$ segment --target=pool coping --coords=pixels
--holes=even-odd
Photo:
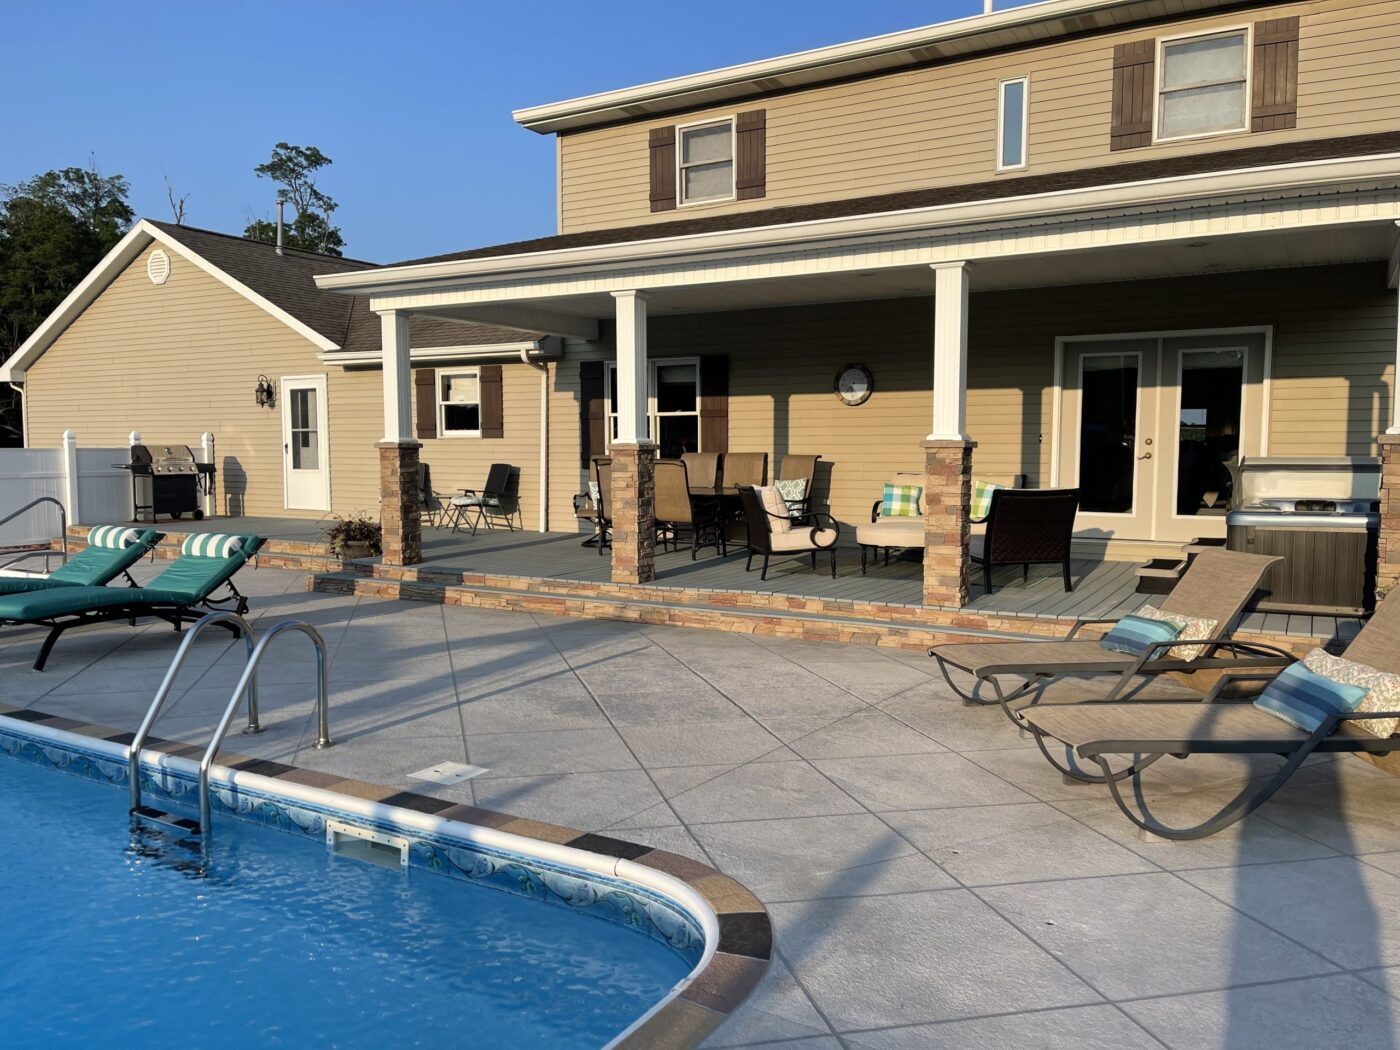
[[[706,908],[713,916],[692,915],[712,940],[697,968],[607,1045],[624,1050],[642,1047],[691,1050],[723,1023],[750,994],[770,965],[773,939],[771,922],[764,906],[745,886],[710,866],[679,854],[620,839],[278,762],[224,751],[211,779],[232,786],[244,778],[250,790],[262,779],[296,797],[322,793],[344,799],[348,808],[373,806],[382,818],[412,825],[455,824],[475,831],[482,844],[509,839],[518,851],[538,859],[629,882],[668,898],[688,914]],[[135,738],[132,732],[0,702],[0,728],[7,720],[61,738],[126,747]],[[143,765],[197,758],[203,750],[194,745],[151,737],[143,749]]]

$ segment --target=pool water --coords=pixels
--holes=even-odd
[[[251,1046],[421,1046],[600,1047],[662,998],[693,965],[657,940],[589,915],[419,870],[405,873],[331,855],[313,841],[216,815],[213,845],[206,859],[160,828],[130,829],[125,791],[0,756],[0,796],[6,808],[0,862],[0,1039],[6,1047],[67,1045],[241,1047]]]

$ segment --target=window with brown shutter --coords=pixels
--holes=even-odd
[[[676,209],[676,130],[674,126],[651,128],[649,136],[650,172],[650,206],[652,212]]]
[[[417,440],[437,438],[437,406],[436,373],[432,368],[413,369],[415,405],[415,429]]]
[[[1298,62],[1299,50],[1299,17],[1263,20],[1254,25],[1251,130],[1257,132],[1291,129],[1296,127],[1297,117]]]
[[[1149,39],[1115,46],[1114,50],[1112,104],[1111,147],[1113,151],[1148,146],[1152,143],[1153,112],[1155,101],[1155,66],[1156,40]]]
[[[479,369],[481,437],[485,439],[499,439],[504,437],[503,416],[503,374],[501,365],[484,365]]]
[[[737,199],[742,200],[763,198],[766,194],[766,109],[738,113],[736,120],[736,150],[737,156],[736,193]]]
[[[585,361],[580,364],[580,430],[581,466],[588,470],[592,456],[605,454],[607,446],[605,427],[606,419],[604,361]]]
[[[724,453],[728,451],[729,360],[727,355],[705,355],[700,358],[699,378],[700,390],[700,449],[707,453]]]

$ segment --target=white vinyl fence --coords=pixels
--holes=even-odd
[[[44,495],[61,501],[67,513],[69,524],[104,524],[128,521],[133,515],[130,474],[112,464],[128,462],[128,448],[79,448],[72,430],[63,433],[60,448],[0,449],[0,520]],[[0,546],[58,539],[61,524],[57,507],[43,503],[0,526]]]

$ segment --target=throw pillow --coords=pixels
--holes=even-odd
[[[1101,646],[1109,650],[1133,656],[1140,656],[1155,644],[1174,640],[1181,629],[1172,624],[1128,614],[1121,618],[1100,641]]]
[[[1314,648],[1304,659],[1303,663],[1308,669],[1333,681],[1365,688],[1368,692],[1356,710],[1363,713],[1391,711],[1400,711],[1400,675],[1381,671],[1367,665],[1330,654],[1319,648]],[[1385,738],[1395,734],[1399,718],[1349,721],[1348,727],[1364,734]]]
[[[1191,617],[1176,613],[1169,613],[1149,604],[1144,604],[1134,615],[1175,625],[1179,628],[1177,640],[1186,641],[1201,639],[1210,639],[1213,635],[1218,622],[1214,619]],[[1201,644],[1200,646],[1184,646],[1171,649],[1169,655],[1188,662],[1200,657],[1209,647]]]
[[[881,518],[918,516],[921,512],[920,503],[923,487],[918,485],[899,485],[887,482],[884,486],[880,515]]]
[[[994,483],[978,480],[974,484],[970,508],[970,516],[974,519],[985,519],[989,513],[992,496],[994,492],[1005,487]]]
[[[587,485],[589,497],[595,509],[599,507],[601,503],[601,491],[598,482],[594,481],[589,481]]]
[[[775,486],[787,505],[791,516],[798,516],[803,508],[807,491],[807,478],[798,478],[800,479],[776,480]]]
[[[768,525],[771,533],[781,534],[792,530],[788,507],[776,486],[755,486],[754,491],[768,515]]]
[[[1355,711],[1366,697],[1364,687],[1336,682],[1309,669],[1305,664],[1298,662],[1289,666],[1272,681],[1254,702],[1255,706],[1306,732],[1312,733],[1330,717]]]

